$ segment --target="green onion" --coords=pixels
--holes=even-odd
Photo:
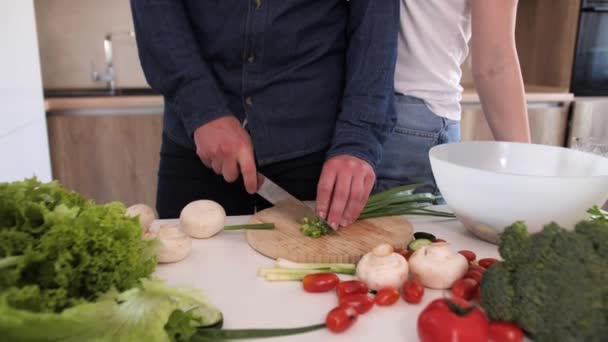
[[[258,271],[258,276],[263,277],[269,281],[301,281],[305,276],[310,274],[330,272],[339,274],[354,275],[356,271],[356,264],[336,263],[298,263],[287,260],[286,259],[278,258],[273,268],[260,268]]]
[[[318,269],[329,268],[331,272],[346,274],[354,274],[356,268],[356,264],[342,263],[301,263],[293,262],[289,260],[282,258],[278,258],[275,263],[276,267],[286,269]]]
[[[300,229],[303,235],[308,236],[312,238],[317,238],[329,234],[334,230],[327,223],[323,221],[318,217],[308,217],[303,219]]]
[[[233,230],[267,230],[274,229],[275,227],[274,223],[261,223],[259,224],[251,224],[231,225],[225,226],[223,229],[228,231]]]
[[[199,329],[196,333],[189,341],[196,342],[225,341],[230,340],[242,339],[263,338],[284,336],[300,334],[314,331],[322,329],[326,327],[325,323],[303,327],[282,329],[281,328],[273,329],[221,329],[213,328]]]

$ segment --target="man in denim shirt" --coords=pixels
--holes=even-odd
[[[352,223],[361,212],[375,181],[375,168],[380,163],[382,145],[395,123],[392,101],[400,0],[131,0],[140,58],[147,82],[165,98],[164,124],[158,187],[157,208],[160,217],[176,217],[186,203],[201,198],[216,200],[223,205],[229,215],[249,213],[269,205],[253,195],[258,187],[257,171],[261,172],[303,200],[316,200],[317,212],[336,228]]]

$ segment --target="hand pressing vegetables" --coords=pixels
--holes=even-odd
[[[411,274],[417,278],[426,287],[434,289],[449,289],[455,281],[461,278],[467,272],[469,265],[467,260],[462,254],[456,253],[451,251],[448,243],[435,243],[421,247],[412,254],[408,261]]]
[[[433,216],[451,218],[456,218],[453,214],[425,208],[434,204],[440,197],[434,195],[430,193],[414,193],[417,188],[421,186],[420,184],[412,184],[391,189],[371,195],[359,217],[358,220],[380,217],[406,215],[416,215]],[[304,219],[301,226],[301,232],[305,235],[314,238],[318,238],[333,232],[333,229],[318,218],[314,217]]]
[[[356,273],[357,278],[366,283],[371,290],[379,290],[386,287],[400,288],[406,280],[408,276],[408,263],[400,254],[393,252],[393,247],[387,244],[383,244],[376,247],[370,252],[364,255],[357,264]]]

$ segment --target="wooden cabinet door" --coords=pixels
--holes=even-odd
[[[570,104],[531,104],[528,109],[531,134],[533,143],[560,146],[565,146],[566,140]],[[462,111],[461,134],[463,141],[476,140],[495,140],[486,119],[483,111],[480,106],[464,106]]]
[[[102,115],[54,114],[48,115],[48,126],[53,176],[68,188],[83,194],[99,203],[105,203],[111,201],[121,201],[128,206],[137,203],[144,203],[154,207],[156,201],[157,175],[162,129],[162,114],[108,114]]]

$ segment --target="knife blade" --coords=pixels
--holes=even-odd
[[[286,203],[298,207],[296,220],[298,221],[305,217],[318,217],[323,222],[327,224],[326,220],[318,216],[312,208],[269,179],[262,174],[258,174],[258,181],[261,183],[257,193],[275,206],[281,203]]]

